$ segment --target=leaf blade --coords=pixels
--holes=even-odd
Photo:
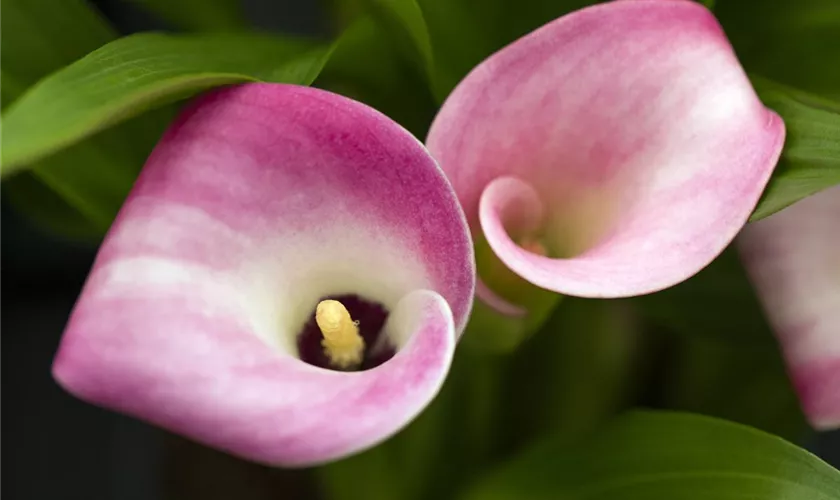
[[[4,175],[103,129],[154,107],[184,98],[213,86],[259,80],[307,85],[315,79],[329,56],[331,47],[307,41],[283,39],[259,35],[182,36],[146,33],[123,38],[104,46],[76,62],[42,80],[10,107],[5,116],[3,131],[5,147],[3,151]]]
[[[154,125],[146,119],[119,132],[104,134],[34,163],[29,171],[3,182],[3,192],[10,204],[38,224],[56,233],[76,239],[95,239],[101,237],[119,206],[112,195],[100,189],[101,184],[85,185],[86,171],[108,171],[110,175],[136,175],[144,148],[151,146],[149,139],[154,132]],[[117,34],[105,20],[84,0],[2,0],[2,23],[3,43],[0,47],[2,66],[0,70],[3,109],[23,94],[29,86],[58,68],[68,64],[116,38]],[[74,168],[82,170],[82,176],[65,177]],[[79,195],[91,197],[80,205]],[[61,190],[52,189],[56,182],[62,182]],[[120,182],[116,188],[120,190],[125,183]]]
[[[786,143],[779,163],[758,205],[751,216],[750,221],[759,220],[825,188],[840,183],[840,104],[824,98],[787,87],[759,77],[753,77],[753,83],[764,103],[783,117],[787,131]]]
[[[840,472],[809,453],[778,437],[741,425],[709,417],[673,412],[633,411],[618,418],[574,447],[563,448],[550,441],[546,441],[475,485],[464,498],[471,500],[534,499],[561,498],[565,500],[635,499],[658,500],[698,500],[712,498],[783,500],[840,499]]]

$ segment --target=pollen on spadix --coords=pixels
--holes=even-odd
[[[364,340],[359,333],[358,322],[353,321],[348,310],[341,302],[334,300],[324,300],[317,304],[315,318],[318,326],[324,338],[321,342],[325,354],[335,368],[342,369],[355,369],[362,363],[365,346]]]

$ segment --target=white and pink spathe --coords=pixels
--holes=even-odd
[[[743,260],[781,345],[789,373],[805,414],[815,428],[824,430],[840,428],[840,186],[834,186],[811,196],[769,217],[748,225],[737,239]]]
[[[505,266],[535,285],[564,294],[588,297],[622,297],[648,293],[672,286],[701,270],[731,242],[753,211],[777,161],[785,139],[782,119],[761,104],[715,17],[703,6],[688,0],[625,0],[591,6],[555,20],[499,51],[477,66],[448,97],[430,129],[426,144],[456,189],[476,241],[484,238]],[[516,311],[479,281],[478,296],[501,312]],[[537,239],[548,249],[548,256],[532,253],[519,244]]]
[[[244,458],[272,465],[301,466],[332,460],[374,445],[400,429],[426,406],[441,386],[472,303],[474,276],[472,247],[465,219],[450,185],[423,145],[390,119],[363,104],[324,91],[288,85],[248,84],[215,91],[198,99],[172,125],[153,152],[104,241],[65,332],[53,366],[54,377],[66,390],[89,402],[120,411]],[[295,339],[323,296],[354,294],[391,310],[382,333],[397,352],[391,359],[370,370],[348,373],[316,367],[299,360]]]

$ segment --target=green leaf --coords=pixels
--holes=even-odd
[[[70,204],[103,234],[110,226],[155,143],[173,116],[174,109],[168,107],[137,118],[107,130],[86,141],[73,145],[58,153],[39,160],[31,170],[36,177]]]
[[[135,175],[143,159],[132,157],[148,135],[146,124],[140,124],[127,135],[133,140],[124,142],[115,134],[84,143],[32,165],[32,170],[3,182],[3,195],[11,205],[38,224],[56,233],[78,239],[94,239],[101,237],[118,208],[109,195],[107,199],[82,199],[97,194],[97,185],[84,186],[77,182],[89,176],[83,171],[103,171],[102,179],[107,179],[122,170]],[[100,15],[82,0],[2,0],[2,23],[3,43],[0,47],[2,54],[2,102],[4,109],[31,85],[56,69],[72,62],[115,38],[116,34]],[[74,169],[83,170],[82,175],[65,180],[64,175]],[[49,183],[59,186],[58,191],[48,187]],[[83,207],[76,202],[81,198]]]
[[[779,113],[785,122],[787,133],[785,145],[780,161],[757,207],[751,217],[751,222],[765,217],[823,189],[840,183],[840,104],[826,99],[759,78],[753,78],[753,83],[764,103]]]
[[[707,417],[669,412],[632,412],[614,420],[575,446],[567,447],[549,439],[480,481],[463,497],[469,500],[540,499],[585,500],[700,500],[718,499],[769,500],[840,500],[840,472],[808,452],[777,437],[742,425]]]
[[[240,31],[247,29],[248,24],[242,10],[240,0],[132,0],[172,24],[185,29],[195,31],[213,31],[217,32]]]
[[[3,174],[8,175],[28,163],[45,156],[110,126],[155,107],[184,98],[214,86],[258,80],[308,85],[315,79],[329,56],[330,48],[311,42],[256,35],[181,36],[147,33],[120,39],[105,46],[41,81],[5,112],[3,132]]]
[[[835,100],[840,100],[840,67],[837,50],[840,45],[840,3],[835,0],[716,0],[715,13],[721,22],[741,61],[747,70],[808,92],[816,93]]]
[[[175,109],[166,107],[128,121],[105,131],[88,140],[73,145],[60,152],[37,161],[21,174],[30,174],[69,205],[66,215],[49,221],[49,215],[58,216],[60,209],[43,191],[23,184],[25,191],[22,196],[11,194],[11,200],[19,200],[18,207],[28,212],[37,221],[45,223],[48,228],[64,236],[95,238],[100,237],[106,232],[130,190],[144,162],[168,123],[173,118]],[[20,187],[16,175],[4,180],[4,184],[12,181],[7,190],[11,191]],[[72,223],[66,219],[76,214],[85,220]],[[41,195],[24,203],[20,198],[28,195]],[[36,208],[34,204],[45,204],[52,207],[45,210]],[[81,231],[76,228],[86,226],[92,228],[93,232]]]

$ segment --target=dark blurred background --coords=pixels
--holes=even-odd
[[[7,499],[31,500],[98,499],[140,500],[175,499],[275,499],[318,498],[307,473],[269,469],[249,464],[168,434],[156,428],[89,405],[69,396],[51,379],[50,366],[65,323],[95,256],[96,247],[60,238],[37,227],[3,200],[0,206],[2,234],[2,348],[3,464],[2,496]],[[250,20],[261,29],[314,36],[329,36],[327,23],[319,2],[312,0],[243,0],[243,7]],[[170,27],[125,0],[91,0],[94,5],[124,34],[149,30],[166,30]]]
[[[2,319],[3,473],[2,492],[7,500],[119,499],[126,500],[181,499],[306,499],[318,497],[311,472],[274,470],[249,464],[176,437],[136,421],[86,404],[65,394],[51,379],[50,365],[64,325],[95,255],[95,247],[60,239],[37,228],[2,201]],[[320,3],[315,0],[243,0],[245,11],[254,24],[266,30],[326,37],[331,33]],[[94,4],[124,33],[153,29],[168,27],[124,0],[94,0]],[[840,467],[840,433],[823,433],[804,445],[834,465]]]

